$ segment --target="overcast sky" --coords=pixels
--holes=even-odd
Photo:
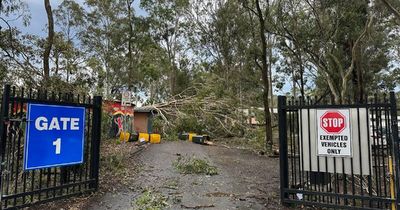
[[[44,0],[22,0],[28,5],[31,16],[30,25],[26,27],[22,25],[22,21],[21,19],[15,20],[10,22],[11,25],[14,26],[18,27],[23,33],[28,33],[37,35],[42,36],[46,36],[46,33],[45,26],[47,23],[47,16],[45,10],[44,4]],[[134,3],[134,7],[138,15],[144,15],[145,13],[146,12],[139,8],[140,0],[135,0]],[[63,0],[51,0],[51,5],[53,10],[57,8],[58,6]],[[83,2],[86,0],[74,0],[78,3],[84,6]]]

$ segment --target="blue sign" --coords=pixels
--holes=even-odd
[[[28,170],[78,164],[83,163],[84,144],[85,132],[85,108],[83,107],[60,106],[56,105],[34,104],[28,104],[27,115],[27,121],[24,152],[24,170]]]

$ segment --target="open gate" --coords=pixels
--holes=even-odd
[[[349,209],[399,209],[399,166],[399,144],[397,111],[395,94],[391,92],[389,97],[376,95],[365,103],[340,105],[322,99],[302,98],[289,98],[282,96],[278,97],[280,151],[281,201],[283,205],[302,205],[318,207]],[[320,127],[326,126],[328,121],[323,117],[334,116],[335,111],[340,114],[336,116],[339,122],[348,121],[349,138],[338,134],[329,134],[332,130],[322,130],[326,135],[321,134]],[[333,132],[342,133],[343,127]],[[336,149],[325,149],[324,146],[329,146]],[[339,113],[348,113],[348,117]],[[345,150],[346,154],[339,154]]]

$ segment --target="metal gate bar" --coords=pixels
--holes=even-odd
[[[349,209],[389,209],[393,203],[399,210],[399,166],[399,143],[397,110],[395,94],[391,92],[389,98],[384,94],[381,98],[376,95],[364,103],[359,103],[339,105],[326,99],[300,98],[278,96],[278,103],[280,150],[280,173],[281,201],[283,205],[295,204],[319,207]],[[311,133],[315,132],[310,123],[316,120],[311,117],[311,112],[318,109],[351,109],[355,115],[353,126],[356,131],[358,137],[352,140],[358,143],[358,149],[353,152],[353,157],[347,159],[339,157],[329,158],[333,161],[328,161],[328,157],[318,156],[312,156],[311,146],[316,139],[311,139]],[[361,123],[366,123],[366,133],[361,133]],[[393,187],[389,184],[395,184],[395,195],[392,199],[391,191]],[[389,167],[394,167],[394,173],[390,178]],[[362,144],[367,144],[368,151],[361,150]],[[367,119],[367,122],[362,122],[362,119]],[[333,172],[327,169],[333,167]],[[393,165],[388,164],[393,160]],[[361,137],[367,135],[366,139]]]
[[[98,95],[93,98],[79,95],[74,96],[72,93],[59,93],[30,89],[27,91],[23,88],[18,88],[5,85],[3,92],[2,104],[0,116],[0,131],[1,135],[0,144],[0,166],[1,176],[0,180],[1,204],[0,209],[10,209],[28,207],[32,205],[51,201],[98,190],[98,180],[101,119],[101,109],[102,99]],[[23,171],[23,158],[26,118],[26,108],[28,103],[35,103],[81,107],[86,108],[85,131],[84,160],[82,164],[76,165]]]

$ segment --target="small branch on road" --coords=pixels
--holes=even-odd
[[[182,204],[181,207],[181,208],[190,209],[197,209],[208,208],[212,208],[216,206],[213,204],[209,205],[205,205],[191,206],[187,206]]]

